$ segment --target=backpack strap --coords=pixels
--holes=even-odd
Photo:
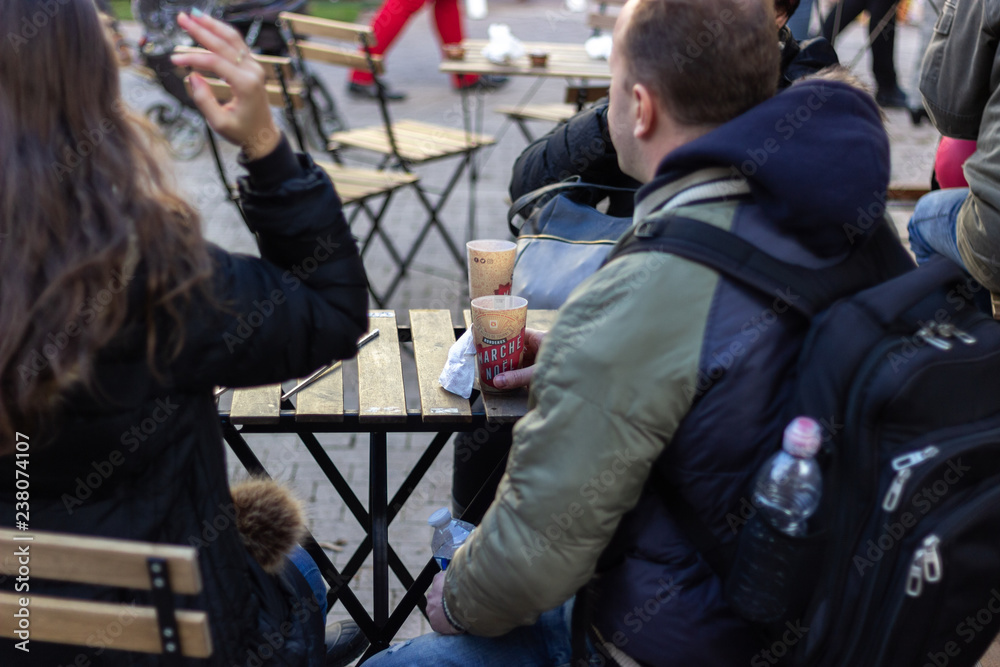
[[[858,251],[867,244],[884,242],[892,233],[885,222],[879,225],[843,260],[834,266],[818,269],[811,269],[779,260],[734,234],[702,221],[667,214],[651,216],[643,221],[613,249],[606,262],[634,253],[653,251],[667,252],[702,264],[719,272],[731,279],[768,295],[775,295],[784,299],[792,309],[810,319],[841,297],[854,293],[871,285],[870,258]]]
[[[667,252],[707,266],[735,281],[769,295],[776,295],[805,318],[811,319],[838,299],[871,286],[873,278],[873,265],[890,259],[885,253],[873,260],[877,252],[861,252],[862,248],[880,250],[898,242],[884,220],[853,249],[846,259],[829,268],[809,269],[779,260],[736,235],[705,222],[660,212],[645,219],[615,247],[606,262],[631,254],[654,251]],[[735,559],[737,543],[723,544],[702,520],[694,507],[654,464],[647,484],[662,500],[684,536],[688,538],[716,574],[725,581]]]

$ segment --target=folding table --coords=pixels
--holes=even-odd
[[[465,327],[455,327],[449,310],[410,310],[408,326],[398,324],[394,310],[371,311],[370,329],[379,329],[379,336],[358,351],[356,383],[349,394],[357,396],[357,406],[345,402],[345,376],[340,367],[284,402],[281,384],[234,390],[231,409],[219,411],[224,437],[245,468],[253,474],[268,474],[243,437],[252,433],[296,434],[368,535],[342,570],[338,570],[314,540],[307,547],[330,586],[328,605],[340,600],[372,644],[365,658],[387,646],[415,606],[425,609],[424,593],[438,569],[428,550],[428,560],[415,579],[388,542],[388,527],[454,432],[497,426],[509,429],[527,410],[527,390],[502,395],[484,394],[482,410],[473,411],[471,401],[446,392],[437,381],[450,347]],[[334,432],[368,433],[370,438],[369,503],[367,508],[359,501],[333,460],[316,438],[316,434]],[[387,486],[387,434],[393,432],[428,432],[436,434],[390,501]],[[374,608],[370,615],[348,585],[371,553],[373,557]],[[402,343],[412,343],[416,365],[419,408],[407,408],[401,361]],[[528,327],[550,329],[557,311],[528,311]],[[389,569],[408,590],[394,610],[389,609]],[[477,497],[476,505],[493,500]]]

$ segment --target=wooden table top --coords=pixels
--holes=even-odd
[[[466,39],[462,43],[465,49],[464,60],[443,60],[440,66],[442,72],[453,73],[510,75],[607,80],[611,78],[609,65],[606,60],[594,60],[589,57],[581,44],[538,42],[524,42],[525,55],[504,65],[492,63],[481,54],[488,41],[483,39]],[[532,67],[528,55],[534,52],[544,52],[548,54],[546,67]]]
[[[450,310],[410,310],[410,329],[398,328],[395,310],[378,310],[369,312],[370,328],[379,330],[379,336],[362,347],[357,356],[356,373],[346,374],[342,365],[291,398],[292,404],[281,405],[282,386],[278,384],[234,390],[228,416],[233,424],[258,425],[274,425],[289,416],[289,407],[293,408],[295,423],[301,425],[335,424],[349,420],[380,427],[400,426],[416,419],[429,426],[440,425],[442,430],[473,422],[473,415],[470,401],[442,389],[438,379],[447,359],[448,350],[457,338]],[[487,420],[492,423],[513,423],[527,412],[528,391],[521,390],[502,394],[483,394]],[[417,372],[419,408],[408,408],[403,373],[401,334],[410,339]],[[529,310],[527,324],[529,328],[550,329],[558,311]],[[345,407],[345,388],[351,396],[357,396],[357,406]],[[466,327],[471,317],[469,311],[465,311]],[[412,406],[418,397],[411,397]]]

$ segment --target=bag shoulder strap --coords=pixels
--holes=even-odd
[[[635,188],[588,183],[581,181],[579,175],[569,177],[563,181],[546,185],[525,194],[518,198],[509,208],[507,218],[509,230],[517,237],[527,218],[525,213],[542,201],[562,192],[577,190],[588,190],[609,193],[635,193]],[[520,215],[521,221],[515,221]]]

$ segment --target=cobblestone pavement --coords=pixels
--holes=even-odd
[[[481,154],[475,236],[506,238],[507,185],[512,163],[526,144],[518,129],[490,110],[496,105],[518,103],[531,94],[533,102],[561,102],[563,81],[546,79],[535,91],[536,80],[516,77],[501,91],[479,98],[483,130],[498,138],[498,144]],[[409,93],[408,101],[392,105],[393,116],[462,127],[461,96],[450,89],[448,77],[438,72],[438,41],[431,25],[431,11],[420,11],[387,56],[387,82]],[[324,542],[344,541],[342,552],[329,552],[336,564],[342,567],[365,535],[301,444],[292,436],[249,436],[249,442],[273,476],[290,484],[308,504],[311,531]],[[492,0],[488,20],[466,22],[470,37],[485,37],[489,22],[504,22],[523,40],[582,42],[590,35],[583,15],[568,12],[558,0]],[[256,253],[253,240],[227,201],[207,151],[195,160],[174,165],[180,187],[202,211],[207,238],[233,251]],[[429,557],[430,531],[425,521],[432,511],[450,503],[451,449],[447,447],[390,528],[390,540],[406,565],[415,573]],[[394,308],[447,308],[457,315],[463,289],[463,275],[438,236],[431,234],[413,270],[389,305]],[[889,111],[887,125],[892,141],[893,181],[921,184],[928,179],[938,134],[926,124],[913,128],[906,112]],[[368,448],[364,435],[321,436],[321,441],[362,502],[367,500]],[[318,66],[319,74],[331,89],[350,125],[356,128],[376,121],[377,113],[374,103],[351,100],[345,93],[346,73],[335,68]],[[432,436],[423,434],[389,435],[390,492],[400,483]],[[413,196],[404,192],[395,200],[383,226],[401,247],[409,246],[424,212]],[[917,63],[917,29],[901,25],[897,42],[897,62],[902,87],[907,87]],[[469,194],[464,180],[443,212],[444,223],[456,239],[465,239]],[[125,77],[125,96],[131,104],[143,110],[164,97],[157,87],[129,73]],[[852,62],[863,48],[866,30],[856,24],[846,29],[837,46],[843,62]],[[365,261],[375,284],[384,286],[392,266],[384,249],[374,246]],[[371,568],[368,564],[351,583],[365,606],[371,608]],[[448,161],[419,169],[424,183],[442,184],[453,165]],[[397,638],[410,638],[429,631],[427,621],[416,611],[403,626]],[[862,55],[853,69],[863,80],[871,82],[868,55]],[[903,229],[910,212],[906,208],[892,208],[893,219]],[[402,589],[392,576],[392,605],[402,596]],[[231,172],[235,173],[235,150],[223,151]],[[234,479],[246,474],[234,458],[230,466]],[[331,612],[331,620],[348,617],[339,604]],[[536,134],[546,131],[545,125],[535,125]]]

